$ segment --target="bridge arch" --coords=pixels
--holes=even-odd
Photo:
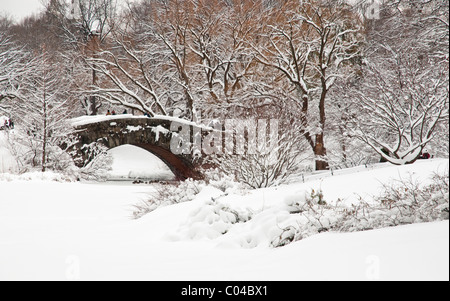
[[[168,166],[175,176],[177,180],[184,180],[188,178],[201,179],[203,175],[199,172],[199,168],[202,164],[201,160],[195,159],[191,153],[183,154],[174,154],[170,148],[172,137],[178,133],[171,130],[171,124],[174,120],[142,117],[137,117],[130,115],[118,115],[116,116],[95,116],[85,117],[73,120],[74,132],[77,142],[74,146],[76,148],[78,155],[87,160],[88,155],[84,150],[83,146],[96,142],[105,146],[109,149],[119,146],[128,144],[145,149],[159,158]],[[194,132],[192,123],[190,133]]]

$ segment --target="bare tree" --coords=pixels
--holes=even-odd
[[[363,69],[361,86],[355,87],[353,116],[354,128],[352,135],[363,141],[376,151],[383,159],[395,164],[404,164],[414,162],[419,156],[424,147],[433,139],[437,129],[443,121],[448,123],[449,92],[448,87],[448,11],[447,15],[447,23],[436,16],[434,8],[415,1],[406,1],[400,8],[395,0],[386,4],[381,14],[382,19],[374,22],[372,30],[369,34],[369,47],[366,51],[366,65]],[[440,42],[440,38],[447,39],[447,45]]]
[[[219,0],[200,2],[191,19],[192,21],[189,29],[191,36],[190,49],[194,56],[194,68],[199,74],[196,81],[200,83],[196,90],[203,95],[199,98],[206,106],[202,108],[211,108],[211,112],[207,113],[213,116],[226,116],[230,117],[236,112],[229,112],[230,108],[237,106],[242,106],[258,97],[254,87],[256,83],[255,76],[258,80],[257,73],[257,62],[247,42],[252,36],[257,34],[257,20],[261,13],[261,1],[242,1],[234,4]],[[214,14],[209,13],[214,10]]]
[[[92,69],[102,75],[105,80],[94,85],[90,93],[114,104],[118,104],[151,115],[159,114],[166,115],[176,115],[188,119],[193,119],[194,103],[195,94],[192,86],[193,78],[188,37],[189,31],[187,27],[190,20],[184,15],[189,12],[188,8],[192,1],[180,2],[175,1],[161,2],[156,1],[131,6],[121,28],[116,28],[108,50],[99,51],[97,57],[93,57],[86,60]]]
[[[55,23],[61,36],[64,36],[64,43],[68,45],[78,53],[82,58],[96,58],[103,44],[105,44],[111,32],[119,21],[116,0],[73,0],[70,4],[63,0],[54,0],[49,3],[47,10],[52,17],[56,20]],[[88,115],[97,115],[102,104],[96,96],[81,93],[80,98],[80,103]],[[90,85],[95,85],[99,79],[97,72],[93,67],[89,71],[91,74]],[[84,60],[73,60],[75,64],[83,64]],[[80,91],[85,91],[87,87],[80,87]]]
[[[309,153],[306,151],[308,147],[307,143],[297,132],[299,124],[290,124],[289,128],[284,127],[280,128],[277,119],[273,123],[265,119],[263,126],[269,125],[269,130],[267,131],[256,122],[252,122],[252,119],[238,121],[237,128],[242,129],[246,128],[247,132],[237,131],[236,141],[241,140],[246,141],[248,145],[240,151],[226,152],[219,154],[213,154],[209,158],[213,164],[222,172],[227,175],[232,175],[237,181],[246,185],[252,188],[259,188],[275,186],[285,183],[294,176],[301,172],[304,161],[311,159]],[[256,139],[250,139],[250,132],[257,127]],[[227,144],[225,148],[230,148],[230,144]]]
[[[190,120],[194,120],[195,110],[195,98],[194,77],[192,68],[193,58],[190,49],[190,34],[189,29],[191,26],[191,18],[195,5],[195,1],[190,1],[168,0],[170,1],[161,2],[161,6],[155,11],[152,24],[148,27],[150,35],[160,40],[169,55],[170,66],[177,74],[177,81],[182,91],[185,104],[183,111],[180,117]]]
[[[447,75],[443,74],[439,75],[432,80],[426,78],[427,73],[431,73],[429,68],[418,70],[402,61],[393,63],[392,67],[393,73],[373,67],[366,71],[366,89],[357,93],[357,106],[359,113],[355,116],[356,128],[354,135],[369,145],[383,157],[390,162],[396,164],[402,164],[414,162],[420,154],[422,150],[431,140],[438,124],[448,118],[448,88],[445,83]],[[399,70],[401,66],[410,70]],[[389,150],[387,154],[384,150]]]
[[[23,154],[28,162],[33,166],[39,166],[43,172],[52,164],[58,164],[59,158],[53,157],[57,153],[63,153],[58,147],[61,140],[64,139],[69,131],[66,121],[70,113],[69,98],[65,86],[68,81],[61,69],[54,66],[55,62],[51,55],[43,50],[43,53],[35,59],[36,64],[33,67],[32,72],[26,79],[23,84],[23,90],[14,107],[16,116],[21,116],[20,139],[20,143],[27,146],[28,153]]]
[[[138,47],[132,48],[132,44],[116,39],[115,42],[120,52],[105,51],[99,52],[98,57],[87,59],[87,62],[95,72],[102,74],[105,79],[100,85],[93,85],[89,92],[90,94],[116,105],[120,105],[149,115],[153,117],[155,114],[168,115],[165,105],[169,101],[172,94],[176,94],[176,91],[169,91],[164,84],[167,80],[168,75],[164,71],[164,59],[159,51],[151,45],[147,47]]]
[[[327,97],[328,92],[336,80],[344,71],[346,65],[359,55],[358,50],[361,38],[359,37],[361,26],[351,11],[350,7],[341,1],[286,1],[281,7],[267,11],[260,35],[254,43],[253,47],[257,54],[257,58],[260,63],[278,73],[276,81],[284,83],[285,89],[293,94],[293,98],[301,105],[301,112],[299,117],[303,126],[298,135],[303,135],[310,145],[316,157],[316,170],[327,169],[327,162],[323,159],[326,155],[325,136]],[[318,111],[312,109],[311,104],[317,104]]]
[[[21,80],[26,71],[26,64],[25,59],[26,53],[20,48],[14,45],[9,36],[2,32],[0,32],[0,102],[5,99],[9,99],[17,97],[21,84]]]

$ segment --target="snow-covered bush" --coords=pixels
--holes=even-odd
[[[99,181],[103,181],[107,180],[107,172],[111,169],[112,157],[106,152],[107,148],[97,143],[84,146],[90,160],[84,167],[80,168],[76,167],[73,157],[74,153],[63,149],[57,145],[48,145],[47,150],[46,169],[52,173],[57,173],[66,181],[70,179],[74,181],[81,179]],[[38,146],[39,142],[34,140],[21,126],[17,126],[14,130],[5,131],[2,135],[1,140],[4,152],[8,152],[8,158],[15,161],[14,168],[10,171],[18,174],[33,173],[38,170],[42,170],[42,152],[40,147]],[[66,146],[72,145],[67,140]],[[58,140],[58,144],[62,144]]]
[[[249,190],[248,186],[240,182],[237,182],[233,177],[217,168],[213,169],[209,169],[204,171],[205,179],[206,184],[207,184],[222,191],[227,194],[237,194],[239,195],[244,194]]]
[[[258,209],[246,207],[249,203],[240,203],[235,195],[224,194],[220,197],[194,200],[200,202],[198,207],[190,213],[187,219],[172,237],[191,239],[207,239],[216,240],[219,244],[230,245],[246,248],[252,248],[260,246],[275,247],[280,247],[322,232],[348,232],[361,231],[414,223],[443,220],[449,218],[449,178],[448,174],[436,174],[426,183],[418,183],[411,180],[404,180],[386,185],[379,196],[375,196],[370,202],[366,202],[362,199],[356,204],[349,205],[339,200],[334,203],[326,201],[326,195],[319,189],[298,191],[281,197],[280,201],[272,202]]]
[[[77,165],[81,165],[85,167],[89,166],[96,157],[100,155],[105,154],[108,149],[107,147],[100,143],[95,142],[91,142],[93,143],[83,145],[81,149],[83,153],[83,157],[77,156],[76,152],[71,154],[75,157],[77,161],[78,159]],[[73,153],[76,150],[72,150]]]
[[[42,161],[43,155],[40,140],[35,140],[33,135],[31,133],[24,130],[23,126],[16,126],[16,128],[4,132],[1,140],[3,148],[7,150],[8,154],[15,162],[13,172],[22,174],[28,172],[32,172],[38,170],[42,170]],[[56,145],[52,144],[48,144],[46,148],[46,159],[45,168],[53,172],[61,173],[68,176],[74,173],[76,168],[75,167],[72,159],[66,152]]]
[[[131,216],[136,219],[141,217],[148,213],[153,211],[160,207],[193,200],[205,185],[203,181],[196,181],[188,178],[186,181],[175,183],[177,184],[157,183],[153,183],[154,192],[151,193],[148,199],[134,205],[134,209]]]
[[[203,205],[191,212],[187,220],[181,230],[175,235],[186,237],[190,239],[201,239],[205,238],[210,239],[214,239],[226,234],[236,223],[245,223],[251,219],[251,213],[247,211],[234,208],[222,203],[216,198],[211,198],[205,201]]]
[[[349,232],[367,230],[400,225],[449,219],[449,172],[445,175],[434,174],[429,184],[425,185],[409,180],[403,180],[385,185],[382,194],[376,197],[374,205],[361,200],[359,204],[350,206],[338,203],[334,205],[327,205],[323,200],[323,196],[311,198],[319,193],[311,192],[309,201],[306,197],[304,202],[293,203],[289,198],[285,201],[291,208],[291,214],[299,214],[307,219],[308,223],[302,223],[299,218],[294,234],[292,228],[286,228],[280,236],[275,238],[272,245],[281,246],[286,244],[286,237],[290,237],[291,241],[298,240],[319,232],[328,231]],[[311,200],[317,199],[317,202],[311,202]]]
[[[47,168],[53,171],[58,172],[69,174],[74,174],[77,168],[75,166],[73,160],[68,153],[67,153],[58,146],[50,146],[47,160]]]
[[[431,179],[431,183],[422,186],[418,183],[411,180],[403,180],[398,183],[392,183],[386,185],[382,195],[378,197],[379,202],[388,209],[388,213],[392,218],[393,225],[415,222],[427,222],[436,220],[449,219],[449,175],[447,170],[447,174],[443,175],[435,173]]]
[[[291,176],[298,174],[302,168],[302,163],[309,159],[311,155],[307,151],[307,145],[302,136],[298,134],[298,131],[290,130],[286,130],[283,134],[278,136],[270,137],[276,141],[271,141],[270,145],[257,145],[255,152],[233,153],[229,154],[225,153],[217,155],[213,154],[209,158],[213,165],[217,166],[221,173],[233,178],[233,180],[243,184],[253,189],[277,186],[287,182]]]
[[[95,157],[87,165],[83,167],[78,169],[76,173],[78,174],[80,178],[91,181],[107,181],[108,173],[111,169],[112,162],[113,160],[112,156],[105,151],[104,151],[95,155]]]
[[[224,195],[232,194],[239,195],[245,194],[248,190],[248,187],[242,184],[237,182],[231,177],[216,169],[204,170],[205,176],[205,180],[196,180],[188,179],[184,182],[168,183],[152,183],[152,187],[154,190],[148,199],[138,204],[134,205],[133,218],[139,218],[148,213],[155,210],[159,207],[179,203],[193,200],[201,191],[204,187],[208,186],[222,191]]]

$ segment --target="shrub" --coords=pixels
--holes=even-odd
[[[165,206],[174,204],[193,200],[195,197],[201,190],[204,185],[204,183],[200,181],[195,181],[189,178],[188,180],[174,184],[162,183],[153,183],[152,186],[155,190],[150,194],[149,198],[137,204],[133,205],[134,209],[132,213],[132,218],[136,219],[140,218],[146,214],[151,212],[162,206]]]
[[[286,227],[281,234],[273,239],[272,246],[277,247],[283,246],[289,242],[302,239],[311,235],[325,231],[350,232],[367,230],[400,225],[449,219],[449,176],[448,172],[444,175],[435,173],[431,179],[431,183],[423,185],[411,179],[396,181],[383,186],[381,194],[375,197],[374,202],[368,203],[361,199],[358,205],[346,205],[339,203],[330,206],[325,202],[323,193],[319,189],[317,192],[313,190],[303,201],[297,202],[286,200],[292,214],[297,214],[303,218],[298,220],[295,232],[293,232],[293,227]]]

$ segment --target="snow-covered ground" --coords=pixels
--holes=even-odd
[[[0,174],[3,173],[14,173],[18,171],[18,166],[16,161],[11,153],[9,146],[8,135],[7,131],[3,130],[0,130]],[[0,116],[0,125],[3,125],[6,118],[5,116]]]
[[[295,196],[311,189],[322,189],[326,200],[331,203],[340,200],[349,204],[358,202],[360,196],[370,202],[370,196],[378,193],[382,184],[401,178],[412,178],[425,182],[433,172],[448,170],[448,159],[421,160],[409,166],[377,165],[371,168],[358,168],[340,171],[333,176],[329,173],[307,177],[302,181],[279,187],[258,190],[242,195],[223,195],[223,191],[210,187],[205,187],[193,201],[162,207],[136,220],[130,218],[134,205],[147,198],[154,188],[150,185],[136,185],[120,182],[94,183],[53,181],[57,176],[50,174],[33,174],[18,176],[0,173],[0,280],[241,280],[449,280],[449,221],[415,224],[351,233],[320,233],[280,248],[268,247],[269,236],[279,230],[289,214],[278,209]],[[215,211],[218,207],[231,208],[245,217],[245,212],[257,213],[251,221],[238,223],[223,223],[234,219],[228,210]]]

